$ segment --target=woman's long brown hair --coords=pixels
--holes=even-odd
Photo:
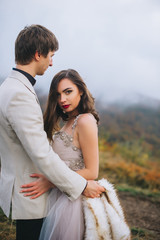
[[[59,106],[57,100],[58,95],[57,94],[57,90],[59,82],[63,79],[66,78],[73,82],[78,88],[80,92],[82,92],[81,100],[80,101],[78,106],[78,110],[79,114],[85,113],[89,113],[93,114],[93,115],[97,121],[97,125],[99,121],[99,117],[98,114],[95,109],[94,100],[86,85],[81,77],[78,72],[72,69],[67,69],[69,70],[63,70],[56,74],[53,79],[50,87],[49,94],[47,102],[47,106],[44,115],[44,130],[46,131],[48,139],[52,140],[53,133],[58,130],[59,130],[59,123],[61,119],[65,121],[69,120],[68,119],[68,115],[62,111],[62,110]]]

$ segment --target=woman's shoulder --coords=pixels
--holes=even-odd
[[[87,127],[91,125],[97,125],[96,122],[97,122],[94,116],[90,113],[86,113],[78,115],[77,124],[77,126],[82,127]]]

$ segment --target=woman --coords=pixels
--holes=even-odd
[[[64,70],[56,74],[51,83],[47,106],[44,116],[44,127],[51,145],[54,150],[69,167],[88,180],[92,180],[98,177],[99,164],[98,141],[98,136],[97,125],[99,121],[99,118],[94,106],[94,100],[81,77],[75,70],[70,69],[68,70]],[[64,193],[60,192],[58,188],[53,188],[49,196],[48,203],[48,214],[41,231],[40,240],[44,239],[75,240],[80,240],[84,238],[84,219],[82,207],[82,196],[72,203]],[[61,130],[59,126],[60,120],[63,120],[65,123]],[[40,196],[42,192],[41,189],[35,197]],[[51,186],[47,180],[47,186]],[[39,176],[35,174],[34,177]]]

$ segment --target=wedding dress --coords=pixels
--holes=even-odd
[[[54,188],[50,193],[48,198],[47,209],[48,214],[43,224],[39,240],[82,240],[84,237],[84,219],[82,205],[82,195],[77,200],[73,201],[73,202],[69,200],[67,196],[58,189]],[[84,163],[82,154],[81,150],[74,146],[73,141],[74,130],[77,124],[78,119],[80,115],[78,115],[75,120],[72,126],[72,133],[71,135],[63,131],[56,132],[53,138],[53,144],[52,142],[53,149],[68,166],[70,168],[75,171],[79,170],[84,168]]]

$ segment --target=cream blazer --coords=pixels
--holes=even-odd
[[[67,195],[70,200],[76,200],[82,192],[86,184],[86,180],[76,173],[70,170],[66,165],[52,149],[48,142],[46,134],[43,128],[43,118],[42,113],[37,96],[31,84],[25,76],[18,71],[12,70],[10,76],[4,81],[0,87],[0,149],[1,165],[0,188],[0,205],[7,217],[9,216],[10,210],[10,206],[12,206],[12,219],[34,219],[43,218],[45,215],[45,211],[46,201],[48,194],[44,194],[36,199],[32,200],[28,197],[24,197],[22,193],[20,193],[20,185],[33,181],[29,174],[36,173],[42,173],[62,191]]]

